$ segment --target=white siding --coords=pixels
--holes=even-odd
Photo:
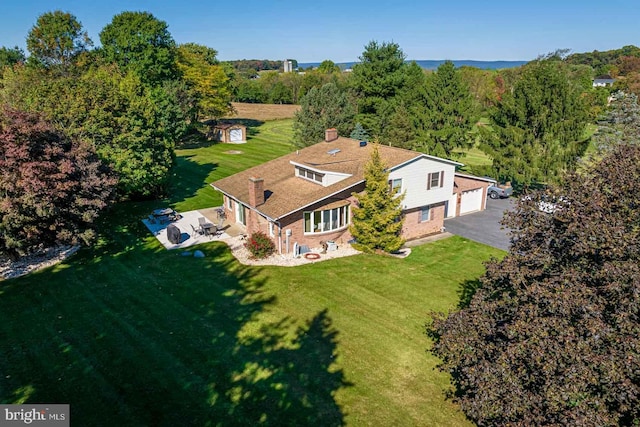
[[[345,179],[351,176],[352,175],[344,174],[338,174],[329,172],[325,172],[324,180],[323,182],[323,186],[329,186]]]
[[[453,187],[455,170],[455,166],[447,162],[441,162],[433,159],[425,158],[419,158],[389,172],[389,179],[402,178],[402,191],[406,193],[403,204],[404,209],[410,209],[428,205],[435,204],[449,200],[453,191]],[[442,187],[432,188],[427,190],[428,173],[444,171],[444,179]]]

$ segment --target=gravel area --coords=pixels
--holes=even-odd
[[[229,246],[235,258],[241,263],[247,265],[273,265],[290,267],[324,261],[330,259],[358,254],[361,252],[352,248],[351,245],[346,244],[338,246],[337,250],[321,253],[322,248],[310,248],[311,252],[321,255],[319,259],[308,259],[303,256],[298,257],[294,257],[290,254],[278,255],[273,255],[267,258],[258,260],[251,258],[250,253],[244,246],[245,241],[238,237],[235,237],[224,240]]]
[[[48,249],[41,252],[24,257],[16,261],[12,261],[4,257],[0,257],[0,280],[5,279],[9,279],[21,276],[37,270],[51,266],[56,264],[67,258],[76,252],[81,246],[62,246]]]

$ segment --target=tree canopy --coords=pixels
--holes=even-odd
[[[379,137],[385,131],[381,119],[382,113],[397,94],[401,92],[405,85],[406,74],[405,55],[398,44],[394,43],[371,41],[359,58],[360,62],[354,65],[350,80],[350,84],[358,98],[358,119],[367,130]]]
[[[17,46],[13,47],[15,48],[0,47],[0,77],[2,69],[6,66],[10,66],[14,65],[18,63],[23,63],[26,59],[25,55],[23,50]]]
[[[377,143],[374,144],[370,159],[365,166],[364,176],[365,180],[365,189],[363,193],[353,195],[357,198],[357,207],[353,208],[352,223],[348,229],[356,241],[356,247],[367,252],[383,251],[389,253],[396,251],[405,243],[400,234],[403,226],[402,207],[403,194],[397,194],[391,190],[389,183],[389,173],[379,153]]]
[[[354,109],[346,94],[333,83],[328,83],[319,88],[313,88],[301,99],[301,109],[296,112],[293,126],[294,132],[294,145],[300,147],[312,145],[321,141],[324,137],[325,130],[329,128],[336,128],[339,135],[349,135],[353,127]]]
[[[455,149],[468,149],[474,142],[470,133],[478,118],[468,86],[462,80],[452,61],[445,61],[428,79],[422,91],[422,102],[417,103],[416,115],[420,123],[417,140],[414,149],[432,155],[448,158],[453,157]]]
[[[493,160],[493,168],[498,177],[524,186],[534,183],[547,183],[557,181],[563,173],[571,168],[586,148],[586,143],[582,139],[587,122],[588,114],[587,107],[582,98],[582,88],[570,80],[568,66],[560,61],[546,59],[531,62],[524,67],[512,90],[504,93],[496,108],[491,111],[492,128],[484,132],[482,148]]]
[[[479,288],[468,306],[447,316],[439,315],[428,329],[435,342],[433,350],[443,361],[441,369],[451,373],[457,389],[456,396],[466,414],[479,425],[571,425],[630,426],[640,423],[640,247],[640,213],[637,186],[640,181],[640,146],[622,144],[616,146],[598,162],[579,174],[573,172],[559,188],[532,194],[519,202],[515,210],[507,215],[504,223],[513,230],[512,245],[508,255],[502,260],[489,262]],[[548,207],[541,211],[541,201]]]
[[[80,53],[85,51],[93,44],[86,31],[82,31],[82,26],[75,16],[69,13],[58,10],[42,14],[37,20],[36,24],[30,30],[26,40],[27,48],[34,60],[45,66],[67,65]]]
[[[102,164],[90,145],[74,141],[55,129],[38,115],[3,108],[0,112],[0,253],[14,257],[27,254],[37,249],[58,244],[88,244],[95,236],[93,224],[101,210],[111,202],[116,180]]]
[[[175,42],[172,37],[165,22],[157,19],[150,12],[133,12],[127,11],[114,16],[112,20],[100,33],[101,51],[107,62],[115,62],[125,70],[134,72],[146,84],[156,85],[165,80],[173,79],[176,75],[175,52]]]
[[[197,106],[197,117],[220,118],[231,111],[231,85],[223,66],[219,65],[216,59],[216,51],[205,46],[191,43],[177,46],[177,68],[181,72],[182,77],[189,87]]]

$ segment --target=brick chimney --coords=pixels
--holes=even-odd
[[[250,206],[255,207],[263,204],[265,200],[264,195],[264,179],[260,178],[252,177],[249,180],[249,202]]]
[[[330,142],[337,139],[338,138],[338,134],[337,129],[333,128],[331,128],[325,130],[325,142]]]

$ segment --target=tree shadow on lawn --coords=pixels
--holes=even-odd
[[[194,156],[181,156],[176,159],[176,164],[173,169],[169,184],[168,194],[170,195],[167,203],[173,204],[184,201],[196,195],[198,191],[202,189],[203,185],[207,184],[207,177],[218,167],[218,163],[198,163],[190,158]]]
[[[183,257],[177,251],[156,251],[139,247],[122,251],[117,241],[103,247],[99,262],[91,262],[91,250],[87,250],[65,268],[55,271],[47,270],[1,284],[0,300],[0,403],[45,402],[70,404],[74,425],[149,425],[160,426],[191,425],[308,425],[339,426],[344,424],[344,413],[333,397],[337,391],[350,385],[334,363],[337,352],[337,333],[326,310],[317,313],[302,326],[295,327],[296,320],[287,318],[271,323],[260,322],[260,315],[277,299],[266,290],[266,280],[260,270],[237,263],[226,246],[216,242],[200,246],[208,258]]]
[[[463,309],[469,307],[470,304],[473,297],[477,291],[482,285],[480,279],[469,279],[471,280],[466,280],[460,284],[460,289],[458,290],[459,300],[457,307],[459,309]]]

